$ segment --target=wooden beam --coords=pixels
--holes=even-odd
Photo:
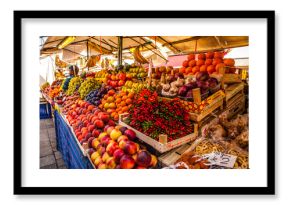
[[[93,48],[94,46],[97,50],[101,51],[102,48],[102,52],[106,54],[111,54],[112,52],[112,50],[108,50],[108,49],[101,46],[91,41],[89,41],[89,43]]]
[[[193,37],[192,37],[176,41],[165,43],[162,45],[165,46],[169,45],[172,44],[170,45],[178,44],[186,42],[193,41],[206,37],[208,36],[195,36]]]
[[[92,38],[93,38],[93,39],[98,41],[100,44],[100,42],[105,44],[106,45],[110,46],[112,48],[117,49],[117,47],[110,44],[106,41],[101,40],[103,41],[101,41],[93,36],[89,37]]]
[[[171,47],[176,51],[180,53],[181,53],[181,50],[180,50],[174,46],[173,45],[173,44],[167,41],[163,38],[160,36],[156,36],[166,43],[168,43],[170,46]]]

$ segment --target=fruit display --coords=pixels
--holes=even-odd
[[[100,105],[101,104],[101,100],[105,94],[107,94],[108,91],[112,89],[112,87],[103,85],[101,87],[91,91],[86,97],[85,100],[90,103],[96,106]]]
[[[140,145],[134,141],[136,138],[136,132],[121,126],[115,126],[115,123],[110,119],[108,114],[100,111],[94,106],[82,100],[79,100],[71,105],[66,117],[68,121],[69,125],[71,125],[80,144],[88,143],[88,154],[96,168],[101,169],[113,169],[117,168],[122,169],[130,169],[134,168],[139,169],[152,168],[157,165],[157,158],[146,150],[145,148],[140,149]]]
[[[73,77],[70,81],[68,87],[68,88],[66,92],[67,95],[71,95],[76,91],[77,91],[83,81],[83,79],[79,77]]]
[[[169,142],[194,132],[194,128],[190,121],[188,112],[184,110],[181,106],[179,99],[167,100],[162,99],[158,98],[157,92],[153,92],[147,89],[143,89],[133,101],[134,106],[129,111],[129,125],[148,136],[158,141],[159,134],[166,134]]]
[[[226,73],[234,73],[236,72],[236,68],[234,67],[235,63],[235,60],[230,58],[224,58],[224,52],[220,51],[221,52],[213,52],[201,53],[197,55],[191,54],[187,56],[187,60],[186,60],[182,63],[182,67],[179,70],[180,73],[182,73],[186,75],[194,75],[198,72],[202,71],[203,72],[207,72],[208,74],[217,73],[218,73],[220,68],[222,67],[226,67]]]
[[[134,93],[133,93],[122,91],[118,93],[117,93],[113,90],[109,90],[108,92],[103,98],[100,105],[99,104],[99,108],[109,113],[113,120],[118,121],[119,117],[119,115],[128,111],[132,105],[133,100],[134,96]]]
[[[91,91],[96,89],[100,87],[101,84],[95,79],[93,78],[87,78],[81,85],[79,88],[78,93],[79,91],[81,99],[84,99],[90,92]]]

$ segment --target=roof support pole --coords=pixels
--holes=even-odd
[[[118,65],[122,65],[122,57],[123,43],[123,37],[122,36],[118,36]]]

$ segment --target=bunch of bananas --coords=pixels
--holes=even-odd
[[[137,47],[133,50],[133,55],[135,60],[140,63],[143,64],[145,64],[149,62],[141,55],[140,51],[140,47],[139,46]]]
[[[83,81],[83,79],[79,77],[73,77],[70,81],[68,86],[68,90],[66,92],[67,95],[71,95],[79,88]]]
[[[95,79],[93,78],[89,78],[87,79],[83,82],[79,88],[79,90],[78,90],[80,94],[81,99],[83,99],[88,95],[90,91],[94,90],[100,87],[100,83]]]

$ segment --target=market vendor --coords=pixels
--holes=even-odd
[[[76,65],[73,65],[69,66],[69,74],[71,77],[76,76],[78,76],[79,69]]]

